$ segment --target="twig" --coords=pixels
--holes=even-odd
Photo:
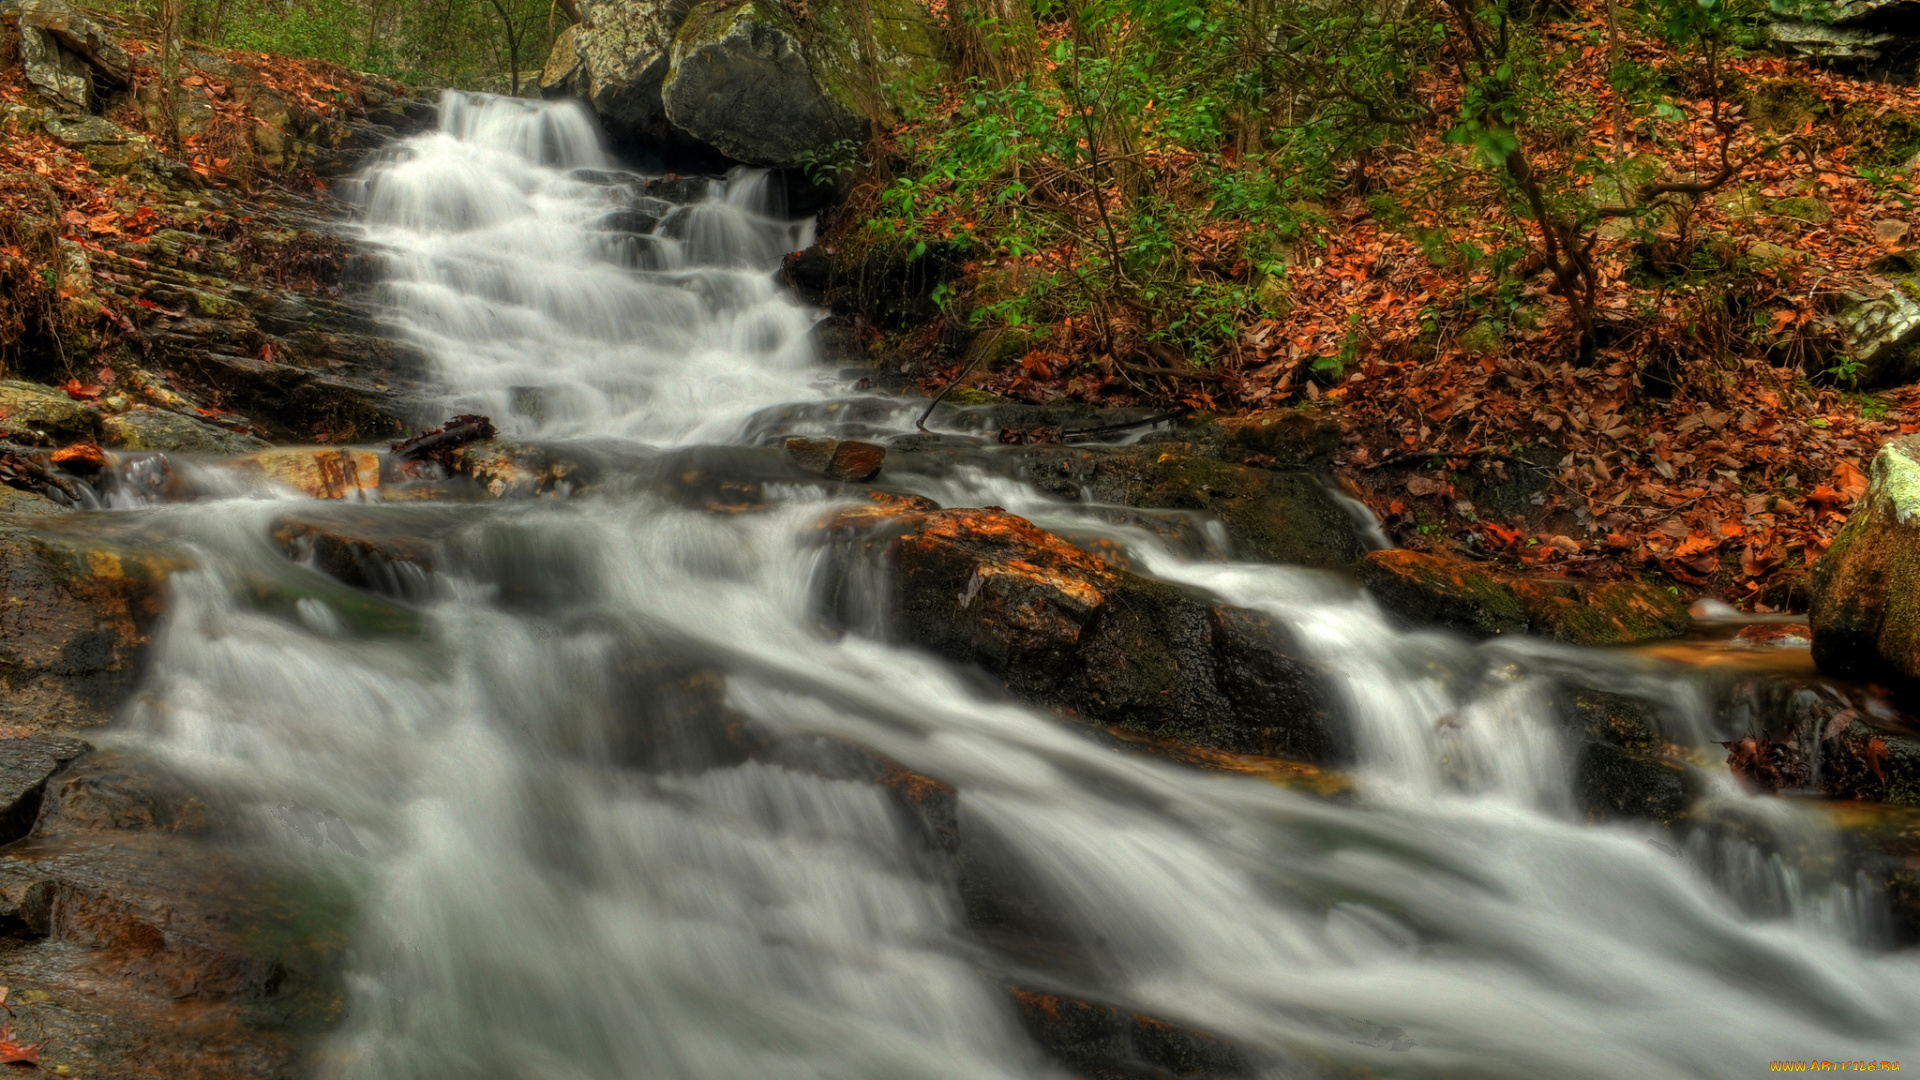
[[[1107,434],[1142,427],[1151,426],[1188,415],[1192,410],[1190,406],[1180,405],[1164,413],[1138,420],[1070,431],[1061,431],[1060,438],[1062,442],[1072,439]]]
[[[923,432],[928,432],[926,422],[930,417],[935,408],[946,395],[978,364],[980,357],[976,356],[973,360],[968,362],[957,375],[952,378],[932,400],[916,422],[916,428]]]

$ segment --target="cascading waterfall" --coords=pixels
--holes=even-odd
[[[1045,1078],[1064,1074],[1021,1030],[1003,986],[1029,977],[1232,1040],[1259,1076],[1525,1077],[1746,1076],[1775,1059],[1920,1059],[1920,964],[1875,948],[1872,898],[1848,882],[1798,876],[1765,856],[1651,843],[1662,831],[1578,822],[1546,680],[1580,665],[1687,710],[1685,681],[1628,656],[1397,633],[1350,583],[1310,570],[1178,557],[1139,533],[1118,533],[1151,573],[1274,615],[1333,673],[1360,745],[1359,795],[1345,804],[1108,751],[1033,710],[988,697],[946,664],[871,636],[823,634],[811,605],[820,497],[796,494],[766,513],[715,516],[619,488],[581,498],[449,509],[448,565],[422,592],[419,629],[370,628],[326,600],[303,601],[292,617],[244,603],[241,575],[300,575],[265,540],[286,502],[239,494],[220,505],[136,509],[195,545],[202,569],[179,576],[146,695],[125,738],[231,793],[291,871],[351,899],[356,913],[343,1024],[317,1052],[324,1078]],[[450,94],[439,131],[407,141],[369,169],[359,192],[363,238],[385,257],[394,327],[432,360],[455,410],[485,412],[511,433],[665,445],[741,440],[772,407],[831,399],[801,310],[771,280],[779,254],[806,245],[810,225],[783,220],[761,176],[737,172],[686,207],[650,203],[646,178],[619,171],[577,107]],[[775,735],[856,743],[958,788],[960,833],[992,848],[1044,908],[1051,951],[1026,953],[976,933],[955,880],[874,783],[812,762],[732,759],[698,745],[633,744],[642,721],[713,707]],[[947,505],[998,504],[1039,520],[1097,529],[1086,513],[980,469],[921,485]],[[1753,810],[1816,832],[1791,806]]]

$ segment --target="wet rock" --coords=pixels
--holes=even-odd
[[[1581,743],[1575,759],[1574,790],[1577,804],[1590,820],[1644,819],[1669,823],[1681,816],[1698,793],[1684,765],[1675,758],[1644,703],[1602,691],[1581,688],[1570,695],[1571,724]]]
[[[218,1080],[296,1076],[295,1032],[316,1030],[336,1016],[341,996],[334,974],[345,921],[311,891],[274,881],[209,833],[209,809],[182,784],[141,761],[110,753],[76,759],[49,787],[45,809],[31,836],[0,853],[0,913],[13,935],[0,941],[0,974],[14,988],[11,1023],[23,1040],[48,1040],[41,1066],[56,1074],[98,1077],[190,1077]]]
[[[884,606],[891,629],[903,639],[963,663],[978,664],[1025,701],[1072,710],[1089,721],[1223,749],[1317,761],[1340,761],[1351,753],[1347,731],[1331,710],[1317,670],[1293,657],[1284,630],[1255,614],[1205,602],[1175,587],[1127,573],[1002,510],[915,511],[876,507],[841,512],[823,525],[842,555],[821,585],[826,606],[844,622],[860,624],[875,598]],[[884,561],[885,584],[875,587],[866,576],[875,561]]]
[[[0,381],[0,440],[35,446],[61,445],[75,441],[93,441],[99,436],[101,421],[99,411],[49,387],[18,381]]]
[[[1820,760],[1820,787],[1828,794],[1842,798],[1857,799],[1920,808],[1920,739],[1910,734],[1874,727],[1861,718],[1839,718],[1839,731],[1823,730]]]
[[[1515,573],[1434,554],[1397,549],[1369,552],[1358,566],[1359,577],[1381,604],[1401,625],[1438,627],[1477,637],[1529,632],[1581,645],[1622,644],[1676,637],[1688,629],[1692,620],[1677,597],[1649,584],[1631,581],[1597,582]]]
[[[104,445],[121,450],[226,456],[247,454],[267,449],[269,444],[256,437],[226,430],[171,411],[147,406],[135,406],[125,412],[104,417],[102,423]]]
[[[1870,464],[1868,488],[1839,534],[1814,568],[1809,612],[1813,659],[1829,674],[1864,678],[1920,678],[1920,521],[1913,520],[1920,506],[1920,441],[1908,437],[1883,445]]]
[[[38,734],[0,739],[0,844],[10,843],[28,834],[39,814],[49,780],[70,762],[92,748],[80,740],[56,735]]]
[[[154,621],[162,611],[164,580],[183,564],[157,548],[127,548],[47,525],[36,527],[0,526],[0,678],[7,692],[0,696],[0,724],[37,731],[59,727],[97,725],[111,720],[138,680]]]
[[[1920,944],[1920,809],[1860,802],[1817,803],[1834,826],[1839,829],[1850,855],[1859,861],[1861,874],[1881,886],[1890,911],[1894,943],[1909,946]]]
[[[562,453],[557,449],[499,439],[491,439],[465,445],[452,452],[449,459],[455,474],[470,479],[495,498],[569,495],[588,487],[595,472],[584,463]]]
[[[1049,1054],[1088,1080],[1150,1080],[1165,1077],[1221,1080],[1262,1074],[1244,1051],[1225,1040],[1188,1027],[1167,1023],[1137,1012],[1066,995],[1015,986],[1007,988],[1023,1027]]]
[[[1213,515],[1224,527],[1239,557],[1322,568],[1346,568],[1366,552],[1353,518],[1315,476],[1304,473],[1277,471],[1216,460],[1204,447],[1187,443],[1150,443],[1132,447],[1083,449],[1067,446],[1034,446],[1017,451],[1022,478],[1066,499],[1083,498],[1131,507],[1198,511]]]
[[[403,600],[424,600],[431,592],[429,575],[441,558],[439,540],[417,534],[411,522],[380,515],[357,515],[330,515],[324,518],[285,517],[274,526],[271,535],[291,559],[307,564],[344,584]]]
[[[841,482],[866,482],[880,473],[886,452],[885,448],[868,442],[826,438],[787,438],[783,444],[787,458],[803,469]]]
[[[223,468],[291,488],[315,499],[367,498],[379,490],[380,460],[378,455],[368,450],[293,447],[264,450],[222,463]]]

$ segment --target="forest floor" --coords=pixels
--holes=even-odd
[[[1274,408],[1317,410],[1339,419],[1346,433],[1341,469],[1401,543],[1591,577],[1638,575],[1761,612],[1802,607],[1805,575],[1844,522],[1879,443],[1920,430],[1920,385],[1859,392],[1832,367],[1844,343],[1834,317],[1846,295],[1887,289],[1884,259],[1920,241],[1914,206],[1920,147],[1920,89],[1868,82],[1767,55],[1724,60],[1729,115],[1742,125],[1728,152],[1739,162],[1771,142],[1790,145],[1753,161],[1729,184],[1690,210],[1658,219],[1653,237],[1621,228],[1599,239],[1601,348],[1597,363],[1577,364],[1573,318],[1537,258],[1511,267],[1461,257],[1531,243],[1530,223],[1506,212],[1494,173],[1473,167],[1471,148],[1445,139],[1445,122],[1407,129],[1354,172],[1346,191],[1308,213],[1283,277],[1263,286],[1245,251],[1260,242],[1255,225],[1223,215],[1189,249],[1189,279],[1259,285],[1264,302],[1240,311],[1240,337],[1205,366],[1116,362],[1111,327],[1069,318],[1046,328],[1034,350],[997,370],[973,372],[966,384],[1007,400],[1169,406],[1227,415]],[[1565,56],[1558,117],[1579,116],[1586,127],[1531,150],[1537,171],[1566,173],[1575,154],[1614,146],[1604,7],[1591,2],[1539,29],[1545,50]],[[1722,160],[1700,67],[1652,40],[1628,39],[1629,55],[1681,88],[1682,120],[1638,119],[1620,137],[1628,166],[1671,179],[1710,176]],[[1532,511],[1502,519],[1473,504],[1465,490],[1499,483],[1513,469],[1549,482]],[[1051,249],[1017,260],[980,258],[965,264],[961,294],[1013,270],[1059,266],[1072,252]],[[1424,92],[1441,115],[1462,90],[1442,64]],[[960,373],[961,356],[920,370],[921,387],[935,390]],[[1169,149],[1154,156],[1160,176],[1177,175],[1199,158]],[[889,136],[898,145],[921,133],[905,124]],[[942,124],[959,102],[917,124]],[[1233,168],[1231,147],[1213,160]]]

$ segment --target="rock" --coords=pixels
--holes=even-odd
[[[229,431],[171,411],[145,406],[136,406],[123,413],[106,416],[102,422],[104,445],[115,449],[220,456],[245,454],[267,449],[269,444],[258,438]]]
[[[811,68],[799,27],[785,8],[770,0],[704,0],[691,8],[675,39],[661,94],[666,115],[673,124],[728,156],[750,164],[792,167],[825,155],[845,156],[846,146],[864,137],[867,125],[858,109],[823,86]]]
[[[1243,1049],[1209,1034],[1132,1011],[1080,998],[1010,985],[1007,989],[1022,1025],[1040,1046],[1079,1076],[1094,1078],[1179,1077],[1197,1080],[1234,1080],[1266,1074]]]
[[[851,440],[838,440],[827,438],[787,438],[784,444],[784,452],[788,458],[803,469],[841,482],[864,482],[870,480],[880,472],[886,453],[885,448],[875,444]]]
[[[1858,717],[1848,722],[1841,718],[1842,729],[1821,743],[1819,785],[1826,794],[1839,798],[1863,800],[1909,807],[1920,807],[1920,739],[1895,731],[1877,729]]]
[[[1920,376],[1920,259],[1894,255],[1876,264],[1874,269],[1883,274],[1890,287],[1871,293],[1851,293],[1838,318],[1849,342],[1845,361],[1858,366],[1853,381],[1863,389],[1901,385]]]
[[[1395,620],[1409,627],[1434,626],[1478,637],[1529,632],[1580,645],[1622,644],[1680,636],[1692,621],[1678,597],[1652,585],[1633,581],[1596,582],[1514,573],[1438,555],[1397,549],[1368,552],[1357,568],[1360,579]]]
[[[276,523],[271,534],[289,557],[308,564],[342,583],[402,600],[417,601],[426,599],[432,591],[428,574],[440,560],[439,540],[419,535],[411,522],[394,520],[392,516],[330,516],[311,518],[289,516]]]
[[[1784,217],[1810,224],[1823,224],[1832,221],[1832,211],[1825,203],[1818,199],[1810,197],[1791,197],[1776,199],[1768,204],[1768,212],[1775,216]]]
[[[95,441],[101,431],[101,419],[98,410],[68,397],[65,393],[37,384],[14,381],[0,381],[0,440],[34,446],[52,446],[77,441]]]
[[[264,450],[222,463],[223,468],[273,482],[317,499],[367,498],[378,491],[380,484],[380,458],[368,450],[296,447]]]
[[[132,64],[128,53],[116,43],[101,24],[59,0],[19,0],[16,10],[21,25],[43,30],[53,35],[61,45],[82,57],[110,84],[123,87],[132,81]]]
[[[874,507],[843,511],[822,525],[828,538],[840,549],[820,587],[826,608],[845,624],[869,618],[875,598],[883,603],[892,633],[958,662],[976,664],[1004,681],[1014,695],[1037,704],[1071,709],[1088,721],[1222,749],[1316,761],[1341,761],[1351,755],[1350,739],[1313,667],[1292,657],[1284,631],[1254,613],[1205,602],[1175,587],[1125,572],[1003,510],[919,511]],[[884,596],[869,593],[876,563],[885,563]]]
[[[1784,54],[1845,67],[1859,68],[1882,63],[1912,63],[1920,43],[1920,2],[1905,0],[1811,0],[1806,4],[1774,9],[1781,12],[1766,26],[1773,46]]]
[[[1891,248],[1898,247],[1904,243],[1912,231],[1912,226],[1910,222],[1891,219],[1882,219],[1874,222],[1873,228],[1876,241],[1882,245]]]
[[[500,439],[493,439],[464,445],[450,455],[455,474],[471,479],[493,497],[566,496],[588,487],[595,472],[584,463],[563,455],[554,449]]]
[[[1491,354],[1499,351],[1503,342],[1503,331],[1498,323],[1489,319],[1482,319],[1475,322],[1456,339],[1456,344],[1464,351],[1470,354]]]
[[[0,844],[10,843],[27,835],[39,814],[48,781],[70,761],[91,749],[85,742],[63,736],[37,734],[0,739]]]
[[[1130,507],[1208,512],[1220,521],[1233,543],[1237,557],[1333,569],[1351,566],[1366,550],[1353,518],[1316,477],[1305,473],[1278,471],[1220,461],[1202,444],[1162,441],[1118,448],[1028,447],[1014,452],[1022,478],[1062,498],[1095,500]],[[1269,445],[1288,454],[1310,449],[1311,443],[1296,442],[1302,431],[1286,424],[1254,427],[1224,423],[1217,439],[1242,446]]]
[[[48,118],[41,130],[65,146],[76,149],[99,146],[118,145],[126,143],[131,137],[127,131],[103,117],[86,115]]]
[[[1920,520],[1920,441],[1910,437],[1883,445],[1870,464],[1868,486],[1846,523],[1814,568],[1809,611],[1813,659],[1828,674],[1865,679],[1920,677]]]
[[[57,727],[98,725],[111,719],[137,681],[153,623],[161,612],[164,581],[183,563],[159,550],[124,548],[46,524],[33,527],[11,524],[0,527],[0,678],[7,690],[0,698],[0,724],[40,731]]]
[[[688,5],[667,0],[600,0],[591,4],[589,23],[571,28],[556,40],[540,82],[543,96],[582,96],[610,130],[623,134],[660,134],[667,116],[662,96],[674,34],[687,14]]]
[[[1644,819],[1670,823],[1682,815],[1697,793],[1688,773],[1660,735],[1645,704],[1617,695],[1586,688],[1572,692],[1569,713],[1581,743],[1575,761],[1574,792],[1578,804],[1590,820]]]
[[[123,87],[130,81],[131,60],[98,23],[57,0],[20,0],[0,7],[0,17],[19,26],[21,65],[30,85],[57,108],[74,113],[88,113],[95,104],[95,81]]]

